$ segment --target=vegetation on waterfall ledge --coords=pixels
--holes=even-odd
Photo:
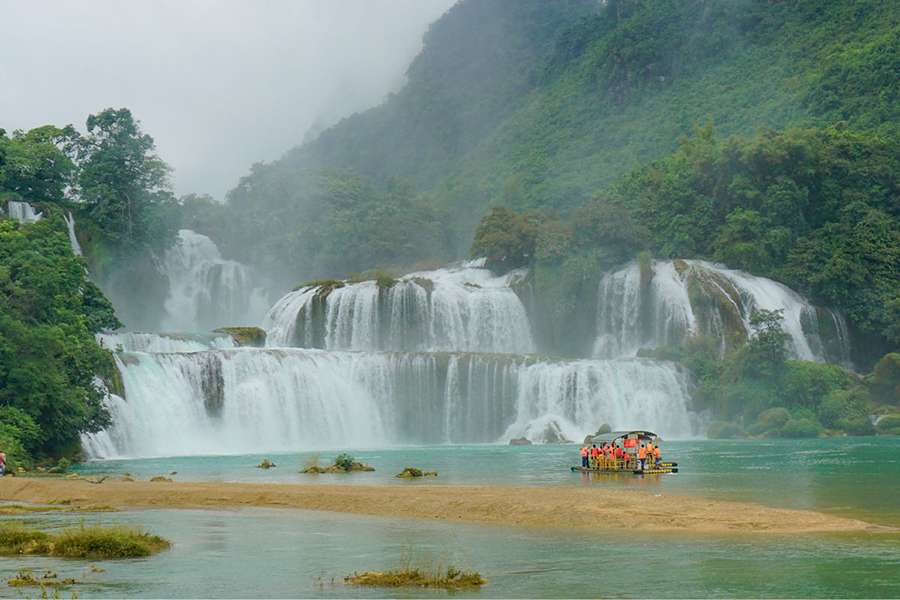
[[[265,347],[266,339],[267,335],[266,331],[258,327],[244,327],[223,327],[214,330],[214,333],[223,333],[231,336],[234,341],[238,346],[245,347]]]
[[[893,433],[890,417],[880,417],[885,426],[876,427],[869,416],[879,411],[895,411],[900,403],[900,395],[884,395],[882,390],[894,383],[900,384],[900,378],[885,383],[874,376],[863,378],[837,365],[788,359],[785,343],[787,336],[782,329],[780,311],[756,311],[751,320],[755,332],[747,343],[720,355],[716,340],[700,337],[692,338],[682,347],[646,351],[644,355],[678,362],[691,372],[696,382],[694,409],[710,411],[718,420],[711,424],[706,434],[711,438],[760,437],[778,437],[797,438],[830,435],[866,435]]]

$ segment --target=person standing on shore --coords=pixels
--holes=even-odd
[[[4,476],[5,475],[6,467],[6,457],[5,453],[1,450],[0,451],[0,477]]]

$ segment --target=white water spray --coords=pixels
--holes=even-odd
[[[247,268],[237,262],[223,259],[211,238],[186,229],[179,231],[176,243],[165,255],[163,270],[170,282],[170,292],[165,304],[167,315],[163,323],[164,329],[172,331],[206,331],[226,325],[250,325],[258,323],[265,312],[267,304],[264,292],[256,286]]]
[[[605,421],[616,427],[643,426],[661,429],[671,438],[693,434],[685,380],[672,364],[643,361],[609,361],[539,362],[527,357],[468,354],[400,353],[364,353],[293,349],[242,349],[169,354],[125,353],[117,357],[128,400],[110,397],[113,425],[109,430],[83,438],[86,450],[94,457],[251,453],[335,447],[454,442],[462,443],[503,441],[523,435],[535,441],[547,441],[545,423],[556,422],[566,438],[579,441]]]
[[[517,271],[497,278],[477,260],[463,266],[409,274],[388,286],[371,281],[324,287],[308,287],[289,293],[277,302],[266,316],[263,327],[268,330],[268,345],[274,347],[317,347],[331,350],[460,351],[529,353],[535,350],[525,308],[511,286],[523,274]]]
[[[789,349],[794,357],[806,360],[830,360],[849,365],[849,346],[845,323],[838,313],[815,307],[791,289],[772,280],[698,260],[652,261],[652,273],[645,273],[642,281],[641,269],[637,263],[631,263],[621,270],[606,275],[600,282],[598,304],[598,329],[593,355],[600,357],[635,356],[640,349],[678,345],[693,335],[706,335],[715,338],[723,351],[731,336],[745,339],[751,335],[750,316],[757,309],[784,311],[782,326],[789,337]]]

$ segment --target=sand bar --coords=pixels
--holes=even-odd
[[[66,503],[73,506],[105,504],[120,508],[204,508],[269,507],[317,510],[356,514],[463,522],[590,530],[677,531],[699,533],[757,532],[782,534],[836,532],[891,529],[856,520],[812,511],[774,508],[752,503],[712,500],[699,497],[594,488],[443,485],[312,485],[277,483],[161,482],[108,480],[99,485],[80,480],[5,477],[0,482],[0,500],[42,503]]]

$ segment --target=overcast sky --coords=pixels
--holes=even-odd
[[[375,104],[401,85],[407,65],[420,48],[422,33],[456,0],[0,0],[0,57],[0,127],[10,130],[49,124],[83,126],[87,115],[107,107],[129,107],[156,141],[160,155],[173,166],[176,193],[205,192],[221,198],[256,161],[274,159],[301,141],[309,127],[320,127]]]

